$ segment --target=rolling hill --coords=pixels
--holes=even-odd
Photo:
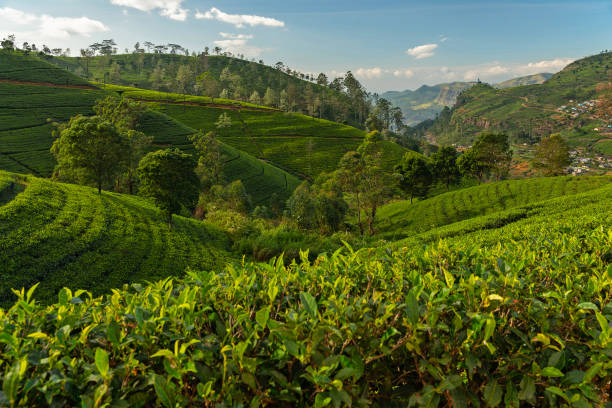
[[[351,100],[343,91],[316,83],[313,78],[293,71],[282,63],[277,67],[267,66],[262,63],[223,55],[204,55],[190,56],[162,53],[136,53],[85,58],[79,57],[48,57],[48,61],[81,77],[96,81],[135,87],[143,89],[211,96],[215,99],[225,92],[232,100],[249,101],[256,91],[263,104],[264,97],[269,90],[269,106],[279,107],[281,92],[286,92],[286,101],[288,110],[311,114],[320,117],[359,126]],[[179,70],[182,78],[179,82]]]
[[[56,162],[49,150],[53,140],[52,132],[54,128],[51,122],[63,122],[78,114],[93,115],[92,107],[97,100],[110,94],[111,90],[100,89],[90,84],[84,84],[80,78],[36,58],[2,53],[0,57],[0,78],[5,78],[0,83],[0,169],[46,177],[51,175]],[[300,181],[297,177],[245,153],[225,144],[221,147],[224,164],[224,178],[229,182],[241,179],[255,204],[265,203],[274,192],[282,199],[288,197]],[[148,111],[141,119],[140,130],[154,137],[154,147],[177,146],[186,151],[194,152],[188,137],[197,131],[159,112]],[[231,108],[238,102],[226,101],[232,105],[221,105]]]
[[[492,85],[496,88],[509,88],[519,86],[523,86],[537,84],[542,84],[554,75],[550,73],[542,73],[538,74],[535,74],[511,79]]]
[[[464,220],[497,213],[514,208],[562,196],[570,196],[612,184],[612,177],[580,177],[564,176],[549,178],[535,178],[520,180],[510,180],[485,184],[446,193],[412,204],[408,201],[401,201],[389,204],[380,208],[377,214],[378,224],[378,237],[393,241],[405,238]]]
[[[15,298],[9,289],[32,285],[40,281],[39,293],[41,299],[51,300],[62,287],[70,284],[100,294],[129,282],[160,279],[167,276],[183,274],[187,267],[210,270],[221,267],[234,256],[229,252],[231,244],[225,233],[212,225],[192,219],[175,216],[175,229],[169,230],[165,219],[153,204],[139,197],[106,192],[99,195],[94,188],[54,182],[44,179],[0,171],[0,263],[3,277],[0,286],[0,306]]]
[[[429,129],[429,134],[440,143],[456,143],[466,145],[470,144],[476,135],[484,130],[507,133],[514,141],[534,141],[545,135],[561,131],[572,146],[589,146],[600,138],[599,134],[592,129],[599,123],[591,117],[591,109],[585,102],[590,103],[597,96],[596,89],[597,84],[608,80],[612,59],[612,52],[607,52],[577,60],[541,84],[496,89],[486,84],[479,84],[460,94],[451,114],[437,119]]]
[[[205,131],[215,131],[222,141],[233,147],[303,178],[313,179],[322,172],[329,172],[335,170],[340,159],[346,152],[357,149],[363,140],[365,132],[354,127],[296,113],[286,113],[276,110],[249,104],[235,103],[231,105],[222,105],[220,100],[206,97],[189,96],[185,97],[177,94],[156,92],[121,86],[107,85],[105,89],[120,92],[126,97],[147,102],[152,110],[163,113],[192,128]],[[407,150],[394,143],[384,141],[384,159],[389,169],[399,160]],[[231,126],[218,130],[215,124],[221,114],[227,114],[231,120]]]

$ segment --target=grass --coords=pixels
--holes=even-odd
[[[70,283],[100,294],[129,282],[155,279],[182,274],[187,267],[209,270],[219,268],[231,258],[229,240],[223,232],[209,224],[178,216],[175,217],[175,230],[169,230],[166,220],[150,202],[138,197],[105,192],[100,196],[93,188],[52,182],[44,179],[0,172],[0,187],[9,181],[24,186],[25,190],[0,207],[0,262],[3,279],[0,285],[0,303],[5,304],[15,298],[9,289],[24,286],[40,281],[40,297],[49,300],[64,286]]]
[[[593,147],[593,148],[596,152],[611,156],[612,156],[612,140],[603,140],[605,141],[600,141],[596,143]]]
[[[72,74],[34,56],[26,56],[20,53],[15,52],[11,53],[3,51],[0,56],[0,80],[46,83],[59,85],[82,86],[91,86],[88,82],[81,78]]]
[[[377,216],[378,224],[378,231],[377,236],[389,240],[396,240],[408,237],[463,220],[490,214],[541,201],[556,197],[571,195],[599,188],[612,182],[612,177],[579,177],[565,176],[549,178],[537,178],[496,182],[445,193],[422,201],[418,201],[411,205],[409,201],[402,201],[386,205],[379,209]]]

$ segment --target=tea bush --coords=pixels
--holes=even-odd
[[[267,264],[242,263],[214,272],[189,272],[185,279],[168,279],[151,284],[126,286],[98,299],[87,292],[62,289],[55,304],[45,307],[35,301],[35,289],[18,291],[19,299],[9,310],[0,311],[0,369],[4,374],[1,404],[37,406],[284,406],[381,406],[563,406],[592,407],[608,405],[612,362],[612,231],[609,224],[593,229],[529,237],[531,245],[511,241],[488,248],[468,247],[456,252],[443,242],[427,247],[401,248],[395,251],[347,249],[309,263],[304,252],[301,262],[285,266],[281,258]]]

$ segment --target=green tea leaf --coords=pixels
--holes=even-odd
[[[418,300],[412,289],[410,290],[406,297],[406,314],[408,319],[414,326],[418,321],[420,316]]]
[[[255,319],[258,324],[263,328],[265,328],[269,319],[270,313],[270,309],[269,307],[265,307],[256,312]]]
[[[565,375],[560,370],[554,367],[545,367],[542,371],[542,375],[548,377],[562,377]]]
[[[493,380],[486,385],[484,391],[484,398],[489,407],[495,407],[501,403],[503,394],[503,390],[502,389],[497,382],[498,381]]]
[[[303,306],[306,311],[312,318],[316,318],[318,312],[318,308],[316,300],[309,293],[305,292],[300,292],[300,298]]]
[[[106,377],[108,373],[109,369],[109,357],[107,353],[104,349],[97,348],[95,354],[95,362],[96,366],[102,377]]]

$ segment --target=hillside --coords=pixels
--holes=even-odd
[[[277,107],[284,104],[286,109],[353,125],[360,126],[357,115],[349,97],[338,89],[318,84],[314,78],[295,72],[281,62],[279,66],[272,67],[261,63],[223,55],[205,55],[189,56],[174,54],[154,53],[137,53],[86,58],[78,57],[51,57],[49,61],[82,77],[96,81],[151,90],[155,90],[245,101],[251,101],[256,91],[259,101],[254,103]],[[264,100],[267,92],[270,100]]]
[[[573,195],[612,184],[612,177],[579,177],[566,176],[549,178],[534,178],[522,180],[510,180],[485,184],[446,193],[412,204],[408,201],[401,201],[389,204],[379,209],[377,216],[378,220],[378,237],[390,240],[398,240],[464,220],[487,215],[497,213],[517,207],[546,200],[557,197]]]
[[[299,176],[313,179],[322,172],[329,172],[335,170],[339,161],[347,151],[356,150],[365,136],[365,132],[354,127],[296,113],[286,113],[245,103],[226,104],[221,100],[194,96],[184,97],[178,94],[154,92],[127,87],[107,85],[105,89],[120,92],[126,97],[147,102],[153,110],[163,113],[192,128],[205,131],[215,131],[221,140],[227,144]],[[384,142],[385,150],[383,158],[390,170],[407,150],[392,142]],[[231,120],[231,126],[218,130],[215,124],[221,114],[227,114]]]
[[[554,199],[444,227],[437,232],[443,241],[416,237],[396,244],[394,248],[337,251],[314,262],[229,265],[220,271],[191,271],[186,278],[125,287],[97,299],[85,292],[63,289],[56,304],[46,307],[38,303],[41,288],[20,290],[15,305],[0,315],[0,356],[10,370],[6,377],[22,379],[6,386],[6,399],[18,405],[44,406],[50,393],[56,405],[74,406],[84,399],[125,406],[197,406],[259,403],[262,392],[268,405],[313,406],[322,399],[352,406],[438,406],[470,401],[497,407],[503,400],[510,406],[563,406],[562,401],[574,401],[576,406],[602,407],[609,403],[610,341],[612,318],[612,268],[609,249],[612,245],[612,184],[580,194]]]
[[[554,75],[550,73],[539,73],[541,74],[536,74],[515,78],[510,79],[494,85],[495,88],[508,88],[520,86],[530,85],[537,84],[542,84]]]
[[[2,53],[0,59],[0,75],[12,79],[0,83],[0,169],[46,177],[51,175],[56,162],[49,150],[53,140],[52,131],[54,127],[51,122],[62,122],[77,114],[88,115],[94,114],[92,108],[97,100],[110,94],[110,89],[100,89],[91,85],[83,85],[81,79],[33,57],[18,56]],[[297,177],[259,160],[245,152],[239,151],[227,145],[223,145],[224,177],[227,182],[241,179],[255,204],[266,203],[272,193],[277,193],[281,199],[288,197],[299,182]],[[154,137],[154,148],[177,146],[184,150],[194,152],[188,137],[196,131],[158,112],[148,111],[141,120],[139,129]],[[232,106],[236,104],[232,101],[224,101]],[[16,71],[13,66],[24,68]]]
[[[428,119],[433,119],[446,106],[450,106],[454,105],[457,97],[460,93],[474,85],[474,82],[452,82],[430,86],[424,85],[415,90],[395,91],[384,92],[381,96],[389,101],[395,106],[399,107],[404,114],[407,126],[411,126]]]
[[[542,136],[561,131],[573,146],[588,146],[601,137],[593,128],[597,126],[598,121],[592,119],[591,112],[597,84],[607,80],[612,62],[612,52],[607,52],[575,61],[542,84],[522,86],[503,89],[497,89],[485,84],[480,84],[467,90],[460,95],[450,115],[436,120],[429,130],[430,134],[440,143],[470,144],[476,135],[483,130],[505,132],[515,141],[526,142],[537,140]]]
[[[172,275],[181,275],[189,267],[207,270],[220,268],[231,258],[229,238],[220,230],[207,223],[175,215],[174,230],[169,230],[167,221],[151,203],[139,197],[105,192],[100,196],[94,188],[53,182],[43,179],[0,171],[0,263],[3,277],[0,286],[0,305],[4,306],[15,297],[9,289],[30,286],[40,281],[39,299],[53,300],[58,290],[67,285],[88,290],[100,295],[129,282],[160,279]]]

